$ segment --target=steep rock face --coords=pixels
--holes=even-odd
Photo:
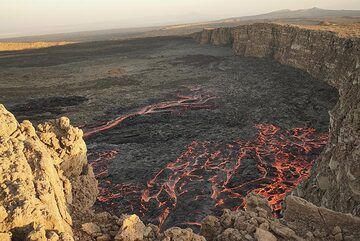
[[[69,203],[75,210],[81,210],[91,208],[95,202],[98,192],[96,179],[92,169],[87,162],[87,148],[83,138],[83,131],[70,125],[70,120],[65,117],[61,117],[60,119],[47,122],[43,124],[38,124],[37,133],[41,141],[46,144],[47,147],[58,156],[61,160],[60,166],[63,171],[65,176],[70,180],[72,187],[72,199]]]
[[[78,176],[81,174],[83,166],[87,163],[86,151],[87,151],[86,145],[82,137],[82,132],[80,129],[72,127],[69,119],[65,117],[61,117],[60,119],[47,122],[43,124],[38,124],[38,134],[42,142],[44,143],[55,152],[57,153],[59,157],[62,161],[60,165],[65,175],[69,178]]]
[[[72,221],[68,208],[72,206],[75,210],[92,207],[97,194],[97,183],[91,168],[87,163],[86,156],[86,145],[82,138],[83,133],[80,129],[72,127],[69,120],[64,117],[44,124],[40,124],[36,130],[28,120],[19,124],[13,115],[0,104],[0,231],[1,235],[5,235],[13,240],[73,240]]]
[[[298,27],[273,24],[253,24],[233,28],[208,30],[192,35],[201,44],[228,45],[232,44],[235,55],[272,58],[283,64],[304,70],[316,78],[323,80],[337,88],[339,92],[339,100],[335,108],[330,111],[330,140],[324,152],[317,162],[312,172],[311,177],[298,188],[297,195],[301,196],[317,205],[322,205],[337,211],[353,213],[360,216],[360,77],[360,38],[355,36],[347,37],[328,31],[314,30]]]
[[[205,29],[201,32],[193,35],[193,36],[198,43],[202,44],[206,44],[210,43],[216,45],[228,45],[232,43],[232,29],[230,28],[219,28],[215,29]]]
[[[72,240],[72,229],[71,231],[72,220],[67,209],[67,200],[71,200],[71,186],[59,166],[61,159],[49,150],[36,133],[35,129],[30,122],[26,121],[20,124],[16,121],[15,117],[4,108],[4,106],[0,105],[0,181],[1,185],[0,190],[0,207],[1,213],[0,232],[10,234],[14,240],[46,240],[44,236],[56,235],[60,237],[60,240]]]

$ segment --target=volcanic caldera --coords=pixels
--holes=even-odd
[[[210,214],[218,214],[224,208],[237,210],[243,206],[243,199],[247,193],[254,191],[267,197],[272,206],[274,215],[281,216],[281,203],[286,193],[292,190],[302,180],[307,177],[314,162],[326,143],[329,124],[328,110],[333,109],[338,97],[334,88],[302,71],[265,59],[233,56],[231,49],[224,47],[203,46],[186,37],[157,37],[155,38],[75,44],[53,48],[23,51],[17,55],[1,55],[0,62],[2,101],[20,120],[28,119],[36,123],[62,115],[69,116],[74,124],[84,129],[88,152],[88,157],[98,179],[100,192],[96,205],[97,210],[105,210],[115,214],[136,213],[145,221],[159,224],[163,227],[179,226],[196,228],[204,217]]]

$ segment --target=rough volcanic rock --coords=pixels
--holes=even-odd
[[[206,239],[202,236],[196,234],[190,229],[183,229],[176,227],[168,229],[164,232],[163,237],[159,240],[166,241],[206,241]]]
[[[140,241],[144,239],[145,226],[138,216],[134,215],[131,215],[123,220],[123,224],[115,238],[115,240],[124,241]]]
[[[94,204],[99,191],[98,190],[97,181],[93,172],[92,168],[89,164],[85,164],[82,171],[80,175],[76,177],[70,178],[70,181],[72,185],[72,197],[73,195],[71,206],[77,211],[85,210],[91,208]]]
[[[263,229],[259,228],[257,228],[255,234],[255,236],[256,240],[261,241],[277,241],[277,238],[271,233]]]
[[[223,227],[221,225],[220,221],[217,217],[213,216],[207,216],[203,221],[201,227],[200,233],[209,241],[213,240],[223,231]]]
[[[294,227],[298,230],[301,235],[306,235],[306,232],[310,231],[317,234],[317,230],[321,230],[329,235],[328,239],[337,239],[334,237],[338,234],[341,234],[341,236],[346,237],[346,240],[360,240],[360,218],[354,216],[333,211],[322,207],[318,207],[307,201],[301,198],[294,196],[288,196],[286,199],[286,208],[284,212],[284,219],[290,227]]]
[[[41,141],[46,144],[47,147],[58,156],[61,161],[60,166],[63,171],[65,176],[70,180],[72,187],[72,200],[68,202],[70,203],[74,209],[83,210],[92,207],[96,200],[98,192],[97,185],[97,181],[95,177],[91,166],[87,162],[87,150],[86,145],[83,139],[83,131],[70,125],[70,119],[61,116],[61,118],[38,125],[37,130],[38,135]]]
[[[51,235],[57,235],[58,240],[72,240],[72,229],[71,231],[72,220],[68,212],[67,205],[67,196],[71,195],[71,186],[60,167],[61,159],[47,148],[36,133],[35,129],[29,121],[25,121],[20,124],[16,121],[15,117],[5,109],[3,105],[0,105],[0,203],[1,222],[0,223],[0,233],[11,233],[13,240],[46,240],[45,238]]]
[[[203,44],[211,43],[215,45],[230,45],[232,42],[232,29],[230,28],[218,28],[214,29],[204,29],[201,33],[197,34],[194,35],[195,40],[200,43]]]
[[[0,231],[2,236],[11,235],[13,240],[72,240],[72,219],[67,208],[71,206],[75,210],[83,211],[91,207],[95,201],[98,192],[97,183],[91,167],[87,164],[85,143],[82,137],[83,134],[81,130],[70,125],[69,119],[65,117],[39,125],[36,130],[28,120],[19,124],[13,115],[0,104],[0,222]]]
[[[314,77],[323,80],[339,90],[339,100],[336,106],[330,113],[330,140],[324,152],[318,160],[312,171],[311,177],[298,188],[297,195],[301,196],[317,205],[321,205],[342,212],[349,212],[356,215],[360,215],[360,92],[360,41],[359,34],[347,36],[339,33],[299,27],[273,24],[254,24],[225,29],[207,29],[202,32],[192,35],[198,42],[219,45],[231,44],[235,55],[272,58],[283,64],[304,70]]]
[[[272,211],[270,206],[267,200],[262,197],[258,194],[252,192],[246,196],[245,201],[246,205],[245,207],[247,211],[258,212],[260,212],[263,217],[273,216],[272,215]]]
[[[101,230],[99,226],[97,224],[93,223],[84,223],[86,224],[82,224],[82,230],[89,235],[94,236],[94,234],[102,232],[101,231]]]
[[[114,240],[114,238],[117,234],[122,224],[123,219],[112,215],[106,212],[94,213],[93,210],[88,210],[85,212],[81,212],[78,210],[72,213],[73,221],[74,219],[74,224],[73,228],[75,240],[88,241],[98,240],[101,241],[107,241]]]
[[[65,117],[61,117],[60,119],[47,122],[43,124],[39,124],[37,128],[40,139],[44,143],[55,152],[57,153],[59,157],[62,161],[60,165],[65,174],[68,178],[75,177],[79,176],[81,174],[83,167],[87,162],[86,154],[87,150],[86,145],[82,137],[83,131],[70,125],[70,120]]]
[[[250,194],[246,199],[248,203],[253,203],[244,211],[232,211],[224,210],[223,215],[219,218],[211,216],[206,217],[202,222],[200,234],[207,238],[206,240],[226,241],[237,240],[293,240],[297,241],[304,240],[314,241],[327,240],[360,240],[360,218],[347,214],[338,213],[325,208],[321,208],[314,205],[301,198],[293,196],[288,196],[286,202],[285,217],[281,219],[277,219],[270,215],[266,211],[268,205],[264,206],[266,199],[254,194]]]

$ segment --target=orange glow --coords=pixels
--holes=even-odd
[[[307,178],[315,160],[327,142],[328,137],[326,133],[317,133],[315,129],[303,127],[295,128],[288,130],[282,130],[277,126],[270,124],[259,124],[254,126],[258,134],[251,140],[237,140],[230,142],[193,141],[186,147],[184,152],[175,160],[156,172],[147,182],[145,188],[142,183],[135,184],[131,183],[113,184],[107,177],[107,164],[120,152],[116,150],[110,150],[103,153],[97,153],[92,163],[97,177],[99,177],[100,194],[98,198],[99,202],[116,209],[120,202],[126,207],[130,207],[131,211],[141,215],[151,214],[151,218],[156,216],[160,228],[177,206],[179,202],[186,194],[186,203],[201,203],[207,200],[213,212],[218,213],[225,208],[238,210],[244,206],[244,198],[248,193],[253,191],[260,194],[268,199],[275,215],[279,215],[281,208],[281,204],[287,193],[294,189],[303,179]],[[85,136],[89,136],[113,128],[129,117],[137,115],[153,114],[165,111],[173,112],[179,109],[210,108],[208,101],[215,98],[208,95],[196,95],[192,96],[179,96],[179,100],[163,102],[145,107],[139,111],[125,115],[98,127],[89,130]],[[185,222],[182,224],[196,225],[201,220],[193,220],[193,222]],[[194,193],[194,187],[201,187]]]

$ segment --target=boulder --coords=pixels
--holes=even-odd
[[[222,231],[223,229],[220,222],[218,218],[214,216],[207,216],[203,221],[201,225],[201,227],[200,234],[204,236],[208,241],[214,240]]]
[[[101,232],[101,231],[100,227],[96,224],[91,222],[90,223],[86,223],[82,224],[82,230],[86,233],[91,236],[96,236],[94,235]]]
[[[165,241],[206,241],[206,239],[202,236],[192,233],[194,232],[190,229],[183,229],[176,227],[172,228],[171,228],[165,231],[162,240]]]
[[[257,240],[258,241],[277,241],[277,239],[273,234],[268,231],[264,230],[260,228],[257,228],[255,233],[255,237]]]
[[[144,238],[145,226],[138,216],[134,215],[130,215],[132,216],[127,216],[123,221],[122,225],[118,233],[115,238],[115,240],[124,241],[142,241]]]
[[[247,211],[258,212],[262,213],[262,216],[266,217],[267,216],[272,216],[272,211],[268,202],[268,200],[260,195],[253,192],[252,192],[248,194],[245,199],[246,206],[245,207]]]

